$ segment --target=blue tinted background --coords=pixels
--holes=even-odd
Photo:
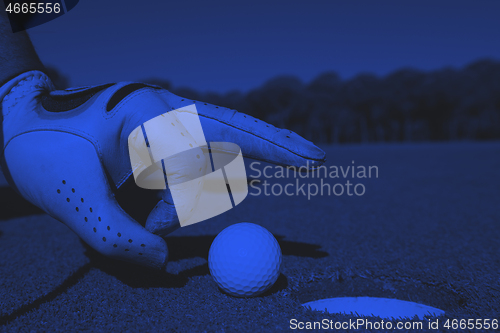
[[[344,319],[354,318],[308,311],[299,305],[305,302],[332,297],[355,296],[386,297],[427,304],[445,310],[448,318],[498,318],[500,292],[498,259],[500,183],[500,142],[416,143],[339,145],[335,143],[500,139],[500,22],[500,1],[311,1],[227,2],[82,0],[68,15],[29,31],[44,62],[53,67],[53,81],[64,81],[58,73],[69,76],[72,86],[127,80],[158,82],[182,96],[234,108],[280,127],[290,129],[321,145],[327,153],[327,166],[376,165],[380,170],[380,178],[349,180],[366,184],[366,196],[324,195],[308,199],[305,195],[285,196],[250,195],[242,204],[213,220],[176,231],[167,238],[170,262],[167,276],[109,259],[86,247],[70,229],[26,203],[3,183],[0,192],[2,214],[0,221],[0,296],[0,331],[38,331],[204,331],[277,332],[289,329],[289,319],[319,321],[325,318]],[[244,220],[260,224],[276,236],[283,253],[282,273],[270,293],[260,298],[236,299],[219,292],[208,272],[208,250],[215,236],[226,227]],[[246,94],[202,94],[179,86],[188,86],[200,91],[261,88]],[[324,75],[308,85],[290,77],[264,82],[281,74],[295,75],[308,83],[321,73],[334,70],[342,75],[342,82],[333,74]],[[367,71],[382,76],[408,65],[431,73],[403,70],[384,78],[355,75]],[[147,197],[128,195],[137,206],[122,204],[127,208],[146,207],[134,200]],[[318,178],[300,179],[301,184],[321,184]],[[284,184],[295,180],[274,178],[270,182]],[[441,70],[450,65],[461,70]],[[475,61],[488,57],[495,61]],[[331,186],[338,180],[326,179]]]
[[[408,66],[424,70],[431,70],[449,66],[462,66],[480,58],[500,59],[500,1],[494,1],[367,1],[262,1],[153,1],[83,0],[72,11],[60,18],[29,31],[43,62],[57,68],[70,77],[72,85],[83,85],[109,81],[140,80],[156,77],[168,80],[176,87],[187,86],[202,91],[211,90],[221,92],[237,89],[245,91],[258,86],[270,78],[283,74],[296,75],[307,82],[326,70],[336,71],[345,79],[362,72],[370,72],[380,75]]]

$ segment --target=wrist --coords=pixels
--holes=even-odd
[[[26,32],[13,33],[9,20],[5,11],[4,6],[0,5],[0,87],[17,76],[23,73],[34,70],[44,71],[45,69],[37,55]]]
[[[1,86],[0,87],[0,109],[3,116],[3,121],[5,118],[18,103],[22,97],[25,97],[33,93],[37,93],[44,90],[53,90],[54,87],[49,77],[45,73],[35,70],[33,71],[29,71],[18,75]]]

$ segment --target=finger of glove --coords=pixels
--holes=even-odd
[[[314,168],[324,163],[325,159],[325,152],[309,141],[291,131],[277,128],[265,122],[245,114],[225,108],[182,98],[164,90],[162,95],[166,102],[174,108],[180,110],[194,103],[207,141],[212,142],[232,142],[237,144],[241,147],[244,157],[270,162],[279,165]],[[178,118],[191,116],[186,112]]]
[[[168,184],[168,193],[175,204],[175,208],[160,202],[148,220],[147,228],[157,234],[165,235],[172,231],[172,221],[178,216],[181,225],[193,215],[203,187],[203,177],[207,172],[212,171],[208,168],[209,162],[208,149],[199,146],[200,143],[193,138],[193,131],[189,131],[176,116],[176,112],[169,112],[149,120],[130,134],[128,143],[130,148],[131,161],[134,166],[134,176],[139,186],[159,189],[167,187],[165,177]],[[148,176],[144,182],[141,173]]]
[[[151,212],[148,217],[146,223],[145,228],[149,231],[153,233],[162,237],[165,237],[180,227],[179,219],[176,212],[175,207],[172,203],[166,202],[164,200],[160,200],[156,206]]]
[[[149,232],[123,211],[114,198],[95,148],[89,141],[77,136],[61,132],[40,131],[23,134],[15,138],[10,142],[5,151],[6,164],[16,187],[25,198],[68,226],[93,248],[106,256],[156,268],[162,268],[166,265],[168,254],[166,243],[162,238]],[[33,166],[33,161],[37,161],[35,169]]]

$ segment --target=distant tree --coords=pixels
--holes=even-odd
[[[313,79],[309,85],[307,86],[307,90],[311,92],[316,95],[321,95],[327,98],[333,97],[339,93],[343,83],[341,79],[337,73],[333,72],[325,72],[327,73],[320,74],[317,78]]]
[[[355,140],[365,142],[371,141],[371,135],[370,130],[374,125],[370,116],[374,107],[381,103],[381,99],[380,90],[381,86],[380,81],[375,75],[369,74],[361,74],[350,80],[345,83],[342,88],[343,103],[346,108],[351,110],[357,114],[358,123],[352,125],[358,128],[359,138],[352,138]]]
[[[401,132],[396,134],[400,140],[409,141],[413,140],[413,125],[420,116],[422,97],[425,88],[424,87],[426,75],[419,71],[407,68],[399,70],[389,75],[384,79],[381,93],[388,109],[387,116],[390,119],[399,122],[399,128]]]
[[[301,126],[295,122],[297,117],[303,118],[303,103],[305,98],[304,91],[304,86],[301,80],[292,76],[282,76],[271,80],[265,83],[262,87],[249,92],[246,97],[246,106],[242,111],[267,121],[269,117],[272,118],[278,113],[283,120],[283,124],[293,127]]]
[[[288,128],[309,139],[319,143],[332,143],[382,141],[461,140],[481,140],[500,139],[500,62],[486,59],[474,62],[461,69],[446,68],[429,72],[425,72],[409,68],[400,69],[382,78],[368,73],[344,81],[334,72],[322,73],[306,85],[296,76],[280,76],[266,82],[262,86],[247,93],[232,91],[224,94],[213,92],[200,92],[187,87],[174,87],[164,79],[152,78],[144,81],[169,90],[178,95],[191,99],[219,105],[238,110],[269,122],[279,127]],[[59,87],[69,86],[69,79],[51,67],[51,76]]]

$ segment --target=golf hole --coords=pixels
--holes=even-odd
[[[444,315],[444,311],[433,307],[413,302],[387,298],[365,297],[339,297],[319,300],[301,304],[304,306],[313,310],[324,311],[330,313],[355,314],[361,316],[372,316],[389,319],[406,318],[414,318],[415,316],[422,320],[426,316],[437,316]]]
[[[449,289],[447,283],[420,281],[416,279],[410,280],[402,277],[382,278],[361,276],[355,274],[338,279],[333,278],[311,281],[304,284],[295,292],[297,299],[304,307],[329,313],[340,313],[364,316],[378,316],[384,318],[412,317],[417,316],[421,318],[425,315],[438,316],[450,311],[464,307],[467,303],[467,299],[457,291]]]

